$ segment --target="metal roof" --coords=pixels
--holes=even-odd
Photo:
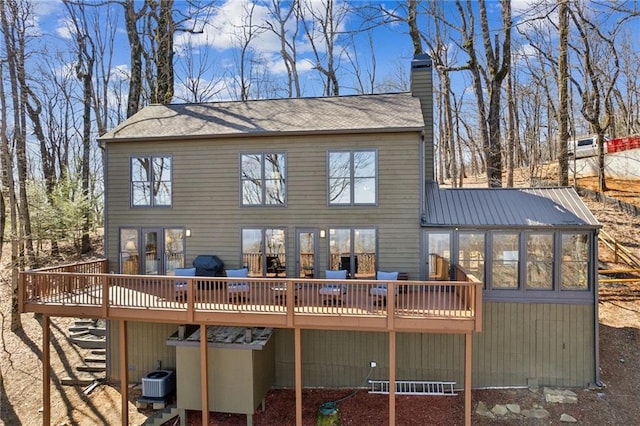
[[[103,141],[173,139],[207,137],[223,137],[293,133],[342,133],[365,132],[420,131],[425,127],[419,99],[407,92],[402,93],[313,98],[295,98],[188,104],[151,105],[144,108],[99,139]]]
[[[426,212],[422,218],[422,226],[463,227],[512,227],[537,227],[544,228],[560,226],[565,227],[581,227],[600,228],[600,224],[572,187],[532,188],[470,188],[440,189],[436,182],[427,186],[426,195]]]

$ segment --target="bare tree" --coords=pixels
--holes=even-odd
[[[277,35],[280,41],[280,54],[287,73],[287,93],[288,97],[300,97],[302,93],[300,85],[300,81],[297,69],[297,45],[296,41],[299,33],[299,24],[300,14],[295,11],[299,9],[298,0],[293,0],[285,2],[277,0],[271,0],[269,11],[272,18],[265,23],[265,24],[270,31]],[[293,20],[293,25],[288,24]]]
[[[597,136],[598,152],[598,187],[600,192],[607,191],[606,183],[604,157],[604,141],[605,133],[611,124],[612,116],[612,95],[620,70],[616,44],[616,36],[620,26],[614,26],[607,35],[601,31],[598,24],[589,19],[586,11],[581,8],[569,9],[569,14],[576,27],[580,37],[581,46],[580,53],[583,59],[583,67],[584,87],[575,87],[580,94],[582,102],[581,113]]]
[[[13,173],[14,168],[13,157],[10,147],[10,143],[7,124],[8,121],[6,97],[4,85],[0,85],[0,163],[2,167],[2,198],[9,200],[10,223],[11,259],[11,330],[16,331],[22,328],[21,318],[19,312],[18,281],[20,243],[19,236],[18,213],[18,206]],[[4,67],[2,62],[0,62],[0,76],[4,76]],[[2,22],[5,22],[3,10],[2,15],[3,15]]]
[[[31,265],[35,265],[35,259],[27,190],[27,155],[26,151],[27,127],[27,102],[29,94],[26,73],[27,45],[33,12],[29,3],[15,0],[8,0],[0,3],[0,17],[7,58],[6,59],[10,82],[13,117],[13,141],[15,147],[18,188],[20,231],[19,239],[24,247],[27,263]]]
[[[323,96],[338,96],[340,92],[337,71],[339,67],[340,54],[336,52],[340,29],[350,10],[349,2],[343,2],[336,5],[333,0],[322,0],[318,1],[304,0],[299,0],[298,15],[298,19],[302,22],[305,33],[310,44],[316,62],[314,69],[321,75],[324,87]]]
[[[499,35],[495,33],[495,43],[492,39],[487,15],[486,4],[484,0],[478,2],[482,40],[486,70],[479,61],[475,45],[475,35],[474,30],[475,22],[471,0],[466,1],[466,9],[462,7],[460,0],[456,0],[456,4],[462,23],[462,30],[463,38],[462,47],[469,57],[469,68],[472,74],[481,120],[480,124],[483,128],[481,132],[487,165],[486,169],[488,184],[492,187],[502,187],[502,165],[500,120],[501,108],[502,84],[510,69],[511,51],[511,6],[509,0],[500,0],[501,7],[503,39],[500,47]],[[485,88],[488,96],[488,107],[483,100]],[[482,85],[484,80],[486,87]]]

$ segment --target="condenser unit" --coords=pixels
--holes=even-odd
[[[175,372],[171,370],[155,370],[145,375],[142,379],[142,396],[150,398],[163,398],[175,390],[176,381],[175,376]]]

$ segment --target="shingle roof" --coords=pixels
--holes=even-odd
[[[422,218],[422,226],[495,227],[538,227],[543,228],[557,226],[599,228],[600,224],[572,187],[538,188],[474,188],[440,189],[437,184],[427,185],[426,198],[426,212]]]
[[[254,135],[264,135],[278,133],[336,133],[390,131],[421,131],[424,126],[419,99],[408,93],[314,98],[292,98],[272,100],[258,100],[193,104],[150,105],[144,108],[114,129],[101,137],[103,141],[141,139],[174,139],[190,137],[204,137]]]

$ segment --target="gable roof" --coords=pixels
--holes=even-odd
[[[352,133],[406,131],[422,131],[424,124],[419,99],[407,92],[390,94],[311,98],[295,98],[188,104],[151,105],[144,108],[111,131],[100,137],[100,141],[133,140],[158,140],[188,138],[234,137],[232,136],[316,133]]]
[[[426,197],[426,211],[421,220],[423,226],[461,227],[476,228],[515,228],[530,227],[548,228],[556,226],[599,228],[600,224],[572,187],[534,188],[472,188],[440,189],[436,183],[427,186]]]

